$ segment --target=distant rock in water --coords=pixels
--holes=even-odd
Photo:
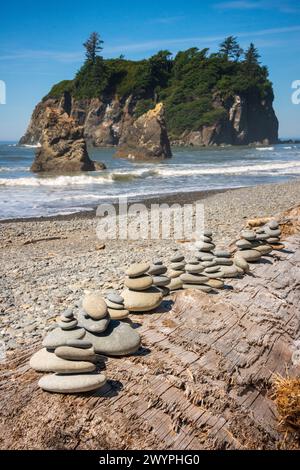
[[[126,133],[121,137],[116,155],[120,157],[125,157],[137,159],[158,159],[171,158],[172,154],[165,120],[165,109],[163,103],[158,103],[155,108],[150,110],[138,118],[132,125],[128,127]]]
[[[84,139],[84,131],[83,127],[76,124],[75,120],[61,109],[55,109],[47,107],[46,109],[44,127],[40,141],[41,146],[36,153],[35,159],[31,167],[31,171],[36,172],[54,172],[59,173],[66,172],[95,171],[105,169],[105,165],[101,163],[97,163],[90,160],[87,150],[86,143]]]

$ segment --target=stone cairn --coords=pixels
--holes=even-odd
[[[251,230],[245,230],[241,232],[241,239],[236,242],[237,250],[235,253],[234,258],[237,265],[243,269],[242,260],[246,261],[248,263],[256,262],[260,260],[262,256],[270,254],[272,252],[272,248],[267,242],[267,238],[271,237],[265,233],[257,233]]]
[[[153,277],[149,274],[154,272],[149,263],[137,263],[130,266],[126,273],[125,283],[125,288],[122,294],[124,300],[125,308],[131,312],[148,312],[153,310],[159,306],[163,298],[163,294],[153,283]],[[162,272],[163,270],[161,266],[157,265],[156,272]]]
[[[167,271],[167,267],[165,266],[161,260],[154,260],[152,265],[148,271],[148,274],[152,276],[153,282],[153,286],[154,286],[161,292],[164,297],[170,294],[170,289],[166,286],[168,286],[170,282],[170,278],[166,275]]]
[[[91,391],[101,388],[106,383],[106,376],[102,373],[95,373],[97,358],[95,351],[91,342],[87,340],[83,339],[85,335],[85,330],[78,327],[78,321],[74,316],[72,310],[67,310],[58,320],[58,327],[49,333],[45,338],[43,342],[44,348],[34,354],[30,360],[30,366],[35,370],[39,372],[54,372],[54,374],[43,376],[38,383],[39,387],[46,391],[60,393],[75,393]]]
[[[106,303],[108,308],[108,312],[111,319],[114,320],[123,320],[127,319],[129,315],[129,310],[125,309],[124,302],[124,298],[115,291],[111,291],[106,294]]]
[[[85,296],[82,302],[82,307],[76,319],[71,308],[62,314],[58,321],[58,327],[47,334],[43,341],[44,348],[33,355],[30,361],[30,366],[35,370],[41,372],[54,372],[54,374],[42,377],[39,382],[39,386],[46,391],[60,393],[75,393],[95,390],[103,386],[106,381],[105,374],[95,373],[96,365],[101,359],[97,354],[116,357],[129,355],[134,353],[139,349],[141,341],[139,333],[128,324],[110,316],[110,310],[116,312],[116,308],[112,309],[108,307],[100,292],[95,292]],[[124,310],[124,304],[122,304],[123,316],[125,316]]]
[[[281,241],[280,239],[281,235],[281,230],[279,225],[277,221],[273,220],[272,220],[263,227],[259,229],[256,230],[257,238],[262,237],[263,237],[272,249],[277,251],[281,250],[285,248],[285,246]]]
[[[176,253],[171,259],[170,269],[168,272],[168,276],[170,280],[169,284],[167,286],[169,290],[170,291],[174,291],[179,290],[183,288],[183,280],[182,282],[181,277],[185,272],[185,267],[186,265],[185,258],[182,254],[178,253]]]

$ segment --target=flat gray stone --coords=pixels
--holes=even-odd
[[[67,309],[62,313],[62,317],[63,316],[67,318],[73,318],[74,316],[73,309],[71,308]]]
[[[268,227],[266,229],[266,234],[267,234],[269,238],[274,237],[280,237],[281,233],[281,231],[282,230],[278,229],[273,230]]]
[[[109,300],[111,302],[122,305],[124,303],[124,299],[117,293],[108,293],[106,297],[108,301]]]
[[[195,243],[196,248],[203,252],[210,252],[214,250],[215,248],[215,244],[211,243],[208,243],[199,241]]]
[[[122,304],[113,302],[107,299],[106,301],[107,307],[112,309],[119,310],[117,309],[121,310],[124,309],[124,300],[123,298],[123,302]]]
[[[210,260],[212,261],[202,261],[201,264],[203,267],[204,268],[212,267],[217,265],[217,261],[214,259]]]
[[[212,230],[208,229],[205,229],[203,232],[203,236],[210,237],[214,236],[213,235],[213,234]]]
[[[78,323],[76,319],[73,320],[69,322],[58,321],[57,324],[62,330],[72,330],[76,327]]]
[[[60,328],[56,328],[47,334],[42,343],[43,346],[49,349],[54,349],[60,346],[66,345],[68,340],[82,339],[85,334],[85,330],[81,328],[76,328],[69,331],[65,331]]]
[[[152,286],[153,282],[153,281],[152,277],[146,274],[141,276],[133,278],[126,276],[125,279],[124,283],[127,288],[136,291],[142,291],[146,290]]]
[[[163,261],[159,260],[154,260],[153,263],[153,265],[158,266],[162,266],[163,265]]]
[[[187,264],[185,267],[185,271],[188,273],[194,274],[195,273],[199,273],[203,272],[204,268],[200,263],[196,264]]]
[[[215,252],[214,250],[214,255],[218,258],[229,258],[231,257],[231,253],[226,250],[216,250]]]
[[[208,281],[208,277],[207,277],[203,275],[199,275],[186,273],[180,276],[181,281],[185,284],[203,284]]]
[[[170,265],[170,269],[173,270],[177,271],[184,270],[186,265],[184,262],[180,262],[178,263],[171,263]]]
[[[214,256],[211,252],[211,254],[206,252],[199,252],[198,255],[198,260],[205,262],[214,260]]]
[[[229,266],[233,265],[233,260],[229,258],[216,258],[216,260],[215,260],[217,265],[221,266],[225,265],[223,266]]]
[[[252,249],[254,250],[242,250],[238,252],[238,256],[243,258],[248,262],[254,262],[260,259],[261,258],[261,254],[259,251]]]
[[[236,245],[239,249],[243,250],[244,249],[250,249],[252,248],[252,244],[251,242],[244,239],[243,239],[236,241]]]
[[[78,325],[88,331],[95,333],[101,333],[105,331],[109,325],[110,319],[109,315],[106,316],[106,317],[99,320],[94,320],[91,318],[85,318],[81,311],[80,313],[79,311],[78,318]]]
[[[171,270],[168,272],[168,276],[170,279],[174,279],[179,277],[180,275],[185,273],[185,270]]]
[[[205,268],[204,275],[208,274],[215,273],[221,270],[221,267],[216,265],[217,266],[207,267],[206,270]]]
[[[241,269],[237,266],[233,265],[234,266],[222,266],[222,268],[219,274],[219,277],[222,278],[234,278],[239,276],[243,273],[243,269]]]
[[[95,369],[95,365],[92,363],[84,361],[74,361],[66,360],[56,356],[53,352],[49,352],[45,347],[32,356],[29,362],[30,367],[36,371],[43,372],[54,372],[67,374],[80,373],[93,372]]]
[[[277,244],[275,243],[280,243],[280,238],[278,237],[271,237],[273,238],[269,238],[268,237],[267,242],[273,244],[271,243]]]
[[[172,278],[170,282],[167,287],[171,291],[182,289],[183,283],[180,278],[181,277],[176,277],[178,278]]]
[[[167,271],[167,267],[163,265],[154,265],[150,267],[147,274],[151,275],[152,276],[159,276],[165,274]]]
[[[92,318],[96,320],[99,320],[103,318],[107,315],[107,307],[102,295],[100,292],[95,292],[85,296],[82,302],[82,307],[85,312]]]
[[[84,339],[80,340],[67,340],[66,345],[72,347],[83,349],[88,349],[92,348],[92,343],[89,342]]]
[[[264,256],[270,254],[273,250],[271,246],[267,244],[263,244],[255,248],[256,250],[260,252],[262,256]]]
[[[134,278],[137,277],[141,276],[147,272],[149,270],[150,266],[148,263],[135,263],[128,268],[126,272],[126,276]]]
[[[135,353],[140,348],[141,339],[137,330],[132,328],[128,323],[112,320],[107,330],[103,334],[95,335],[89,332],[86,333],[86,337],[93,345],[96,353],[112,356],[122,356]],[[162,297],[161,293],[158,294]]]
[[[92,346],[90,349],[82,349],[75,347],[66,346],[62,346],[57,348],[56,348],[54,352],[56,356],[62,359],[68,360],[71,361],[77,361],[96,362],[97,358],[97,357],[93,348]]]
[[[199,237],[199,241],[207,243],[211,243],[212,242],[212,238],[204,235],[203,235]]]
[[[254,231],[250,230],[245,230],[241,232],[241,237],[249,241],[253,241],[256,240],[256,233]]]
[[[170,278],[166,276],[156,276],[154,277],[153,278],[153,284],[158,287],[163,287],[168,285],[170,281]]]
[[[62,321],[61,322],[65,323],[69,323],[73,321],[74,320],[74,316],[70,317],[66,317],[63,315],[62,315],[58,318]]]
[[[185,257],[181,254],[180,254],[173,256],[170,261],[172,262],[170,263],[179,263],[183,261],[184,261]]]
[[[277,221],[273,220],[271,221],[266,225],[270,228],[270,229],[275,230],[279,228],[279,225]]]
[[[208,285],[203,285],[187,284],[183,284],[183,289],[190,289],[201,290],[202,292],[209,293],[212,291],[212,287]]]
[[[104,374],[76,374],[71,376],[61,375],[51,374],[53,375],[47,375],[41,378],[38,383],[39,387],[46,391],[54,393],[61,393],[65,394],[80,393],[87,392],[99,389],[106,383],[106,378]]]
[[[261,233],[263,234],[257,234],[256,239],[256,240],[260,241],[264,241],[268,239],[269,237],[270,236],[266,233]]]

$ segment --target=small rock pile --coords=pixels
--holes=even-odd
[[[161,260],[155,260],[150,268],[148,272],[148,274],[152,276],[153,281],[153,285],[162,293],[164,297],[168,295],[169,295],[170,291],[168,287],[167,287],[170,282],[170,278],[166,275],[167,271],[167,267],[165,266]]]
[[[241,239],[236,242],[237,250],[235,254],[235,258],[239,264],[241,259],[245,260],[248,264],[249,263],[255,262],[260,260],[262,256],[272,253],[272,247],[265,240],[269,237],[264,233],[257,233],[251,230],[245,230],[241,232]]]
[[[180,276],[180,278],[183,284],[183,289],[196,289],[200,290],[204,292],[211,292],[212,288],[208,283],[209,282],[209,278],[203,274],[204,268],[198,260],[191,260],[185,267],[185,273]]]
[[[111,318],[107,305],[100,292],[95,292],[85,296],[82,303],[82,310],[78,316],[80,320],[79,324],[86,330],[85,338],[92,343],[96,352],[108,356],[124,356],[135,353],[139,348],[141,342],[139,333],[126,322]],[[118,305],[122,306],[122,310],[124,310],[124,303]],[[118,303],[113,302],[115,308]],[[111,309],[116,311],[117,309]]]
[[[116,292],[115,291],[111,291],[106,294],[106,304],[108,308],[108,312],[111,319],[114,320],[123,320],[129,317],[129,312],[126,308],[125,310],[124,302],[124,298]]]
[[[126,271],[125,286],[125,290],[121,293],[124,300],[125,308],[131,312],[148,312],[153,310],[159,306],[163,298],[163,294],[158,288],[153,285],[153,280],[152,275],[149,275],[149,270],[152,272],[148,263],[136,263],[129,267],[130,268]],[[157,268],[157,272],[162,271],[162,268]]]
[[[97,358],[95,351],[91,342],[81,338],[85,337],[85,330],[78,327],[78,323],[71,310],[67,310],[58,320],[58,327],[49,333],[45,338],[43,342],[44,348],[34,354],[30,360],[30,366],[35,370],[41,372],[54,372],[54,374],[44,376],[39,380],[38,384],[43,390],[58,393],[75,393],[91,391],[101,388],[106,383],[106,376],[102,373],[95,373]]]
[[[281,250],[285,248],[285,246],[281,241],[280,239],[281,235],[281,230],[279,225],[277,221],[273,220],[267,224],[263,227],[259,229],[256,231],[257,237],[258,238],[266,240],[266,241],[272,249],[273,250]]]
[[[176,253],[171,259],[171,261],[170,268],[168,272],[168,276],[170,280],[169,284],[167,286],[170,291],[175,291],[183,288],[183,282],[180,277],[185,273],[185,267],[186,265],[185,258],[182,254]]]

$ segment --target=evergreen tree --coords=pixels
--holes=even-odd
[[[94,64],[98,53],[99,52],[104,48],[102,46],[103,42],[100,37],[100,36],[97,32],[93,32],[88,39],[83,45],[85,47],[86,51],[86,56],[87,60],[92,62]]]
[[[260,64],[259,59],[260,59],[260,55],[257,49],[252,42],[251,44],[250,42],[249,48],[246,50],[245,55],[245,63],[250,66],[256,65],[254,66],[256,66]]]
[[[237,38],[233,36],[229,36],[220,44],[220,48],[219,52],[221,56],[224,56],[227,60],[231,59],[237,62],[243,53],[243,49],[238,45]]]

